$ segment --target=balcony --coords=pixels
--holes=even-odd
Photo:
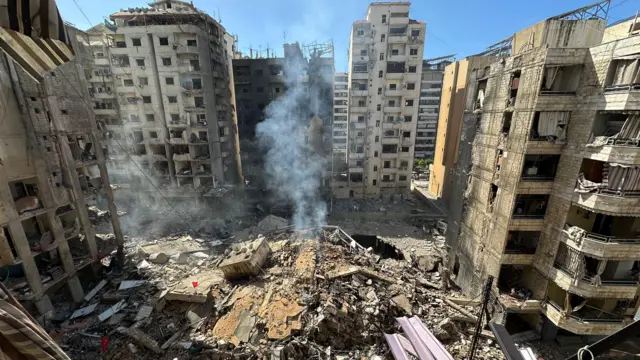
[[[606,111],[597,114],[590,142],[586,147],[585,156],[590,159],[606,162],[610,162],[636,165],[640,165],[640,116],[632,113]]]
[[[359,96],[361,97],[368,96],[368,90],[363,90],[355,88],[351,90],[351,95],[356,97]]]
[[[604,214],[626,216],[640,216],[640,182],[636,180],[640,174],[640,167],[629,167],[614,163],[609,163],[588,159],[584,159],[582,163],[574,192],[573,201],[581,207]]]
[[[544,96],[554,96],[565,95],[574,96],[579,84],[582,65],[573,65],[569,66],[546,66],[544,71],[540,94]]]
[[[393,53],[389,55],[387,59],[388,61],[399,62],[405,62],[407,59],[407,54],[398,54],[394,55]]]
[[[384,108],[384,112],[387,113],[401,113],[402,109],[399,105],[397,106],[393,105],[395,106],[385,106]]]
[[[369,73],[367,72],[353,72],[351,75],[352,80],[368,80],[369,78]]]
[[[175,48],[176,53],[181,54],[199,54],[199,47],[195,46],[179,45],[178,45],[176,49]]]
[[[354,106],[350,107],[350,112],[353,113],[366,113],[367,111],[367,107],[365,106]]]
[[[403,72],[389,72],[385,73],[385,78],[391,80],[400,80],[404,78],[405,73]]]
[[[533,264],[533,260],[541,233],[537,231],[509,231],[507,242],[502,259],[502,264],[512,264],[529,265]]]
[[[546,301],[542,308],[543,314],[556,325],[561,328],[576,334],[587,335],[609,335],[621,329],[626,324],[623,317],[617,316],[612,316],[608,317],[600,315],[600,316],[591,309],[580,310],[575,313],[566,313],[559,305],[552,301]]]
[[[193,105],[189,104],[184,106],[184,110],[188,112],[200,113],[204,113],[206,110],[204,106],[205,105]]]

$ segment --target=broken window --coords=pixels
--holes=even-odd
[[[352,67],[352,72],[357,73],[366,73],[368,70],[367,64],[366,63],[364,64],[354,63]]]
[[[159,43],[161,46],[165,46],[169,45],[168,38],[169,37],[160,37],[159,39]]]
[[[403,73],[405,70],[405,62],[394,62],[388,61],[387,64],[386,69],[387,73]]]
[[[380,39],[381,42],[384,42],[385,40],[385,34],[381,34]]]
[[[483,109],[487,84],[487,80],[485,79],[483,80],[478,81],[478,86],[477,86],[475,99],[474,106],[474,110],[479,110]]]
[[[491,184],[490,187],[488,201],[487,206],[488,204],[488,212],[493,212],[495,199],[496,199],[498,190],[498,186],[495,184]]]
[[[509,231],[507,238],[506,246],[504,252],[507,254],[535,254],[537,246],[541,235],[541,231]]]
[[[629,58],[619,58],[612,61],[609,70],[607,77],[607,87],[614,88],[608,90],[614,90],[617,88],[629,88],[630,85],[636,84],[640,85],[640,57],[636,55]]]
[[[401,152],[406,153],[410,152],[410,147],[408,146],[404,146],[402,147],[401,148]]]
[[[197,40],[195,39],[191,39],[187,40],[187,46],[192,47],[196,47],[197,45]]]
[[[564,111],[544,111],[535,113],[530,134],[530,140],[537,141],[553,141],[560,144],[564,143],[566,140],[566,132],[570,115],[570,112]]]
[[[383,24],[386,23],[387,17],[386,13],[385,15],[384,13],[381,17],[381,21]]]
[[[154,114],[146,114],[146,121],[149,122],[153,122],[154,120]]]
[[[361,173],[350,173],[349,176],[351,182],[362,182],[363,180],[363,174]]]
[[[410,115],[405,115],[404,118],[404,122],[411,122],[412,120],[412,116]]]
[[[172,62],[170,57],[164,57],[163,56],[162,61],[163,66],[171,66]]]
[[[132,79],[123,79],[123,86],[125,86],[129,87],[134,86],[134,83]]]
[[[414,105],[414,100],[412,99],[408,99],[406,100],[405,101],[405,106],[410,107]]]
[[[145,60],[143,59],[136,59],[136,62],[137,66],[144,67],[145,65]]]
[[[410,53],[409,55],[413,56],[417,56],[418,54],[418,49],[416,48],[412,48],[410,49]]]
[[[544,69],[541,93],[543,95],[554,95],[575,94],[580,80],[581,65],[573,65],[571,66],[548,66]]]
[[[560,155],[525,155],[522,173],[522,180],[531,181],[552,181],[554,180],[558,164],[560,159]]]
[[[151,96],[145,96],[141,97],[143,98],[143,103],[148,104],[152,103]]]
[[[415,66],[409,66],[408,68],[408,72],[411,73],[416,73],[417,71],[417,67]]]
[[[196,107],[204,108],[204,104],[203,97],[194,97],[194,103]]]
[[[141,46],[141,39],[139,38],[132,38],[131,41],[132,39],[132,44],[134,47],[138,47]]]
[[[407,90],[414,90],[415,88],[415,83],[407,83]]]
[[[378,74],[378,77],[381,78],[383,77],[383,73],[384,74],[382,70],[380,70]]]
[[[546,212],[549,196],[550,195],[539,195],[517,194],[515,204],[513,210],[513,218],[544,218]]]
[[[508,111],[503,113],[503,120],[501,132],[503,134],[506,136],[509,132],[510,130],[513,113],[513,112]]]
[[[521,73],[520,71],[516,71],[512,74],[511,78],[510,87],[510,95],[508,101],[508,106],[514,106],[515,104],[516,99],[519,86],[520,77]]]

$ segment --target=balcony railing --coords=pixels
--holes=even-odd
[[[617,314],[606,312],[600,309],[587,305],[586,305],[581,309],[575,312],[571,313],[566,313],[562,307],[551,300],[547,299],[547,303],[558,311],[565,314],[568,317],[576,320],[582,322],[624,322],[624,314]]]
[[[590,240],[605,243],[617,243],[636,244],[640,244],[640,238],[622,238],[614,236],[608,236],[590,232],[585,232],[582,237]]]

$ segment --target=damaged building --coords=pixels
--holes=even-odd
[[[472,295],[480,293],[487,276],[494,276],[493,321],[505,323],[510,332],[528,328],[539,330],[543,339],[553,339],[562,334],[608,335],[630,323],[640,304],[638,297],[640,266],[640,212],[638,172],[640,61],[640,43],[633,20],[606,29],[607,1],[544,20],[489,48],[486,52],[450,65],[446,70],[439,128],[447,132],[438,138],[436,158],[432,175],[434,192],[448,197],[450,206],[448,244],[451,248],[450,265],[464,291]]]
[[[111,20],[76,35],[79,46],[84,48],[82,61],[89,84],[89,90],[99,124],[109,131],[107,142],[111,151],[110,157],[113,161],[110,167],[112,179],[126,190],[126,196],[156,203],[158,187],[166,198],[198,199],[201,195],[210,195],[210,189],[243,184],[236,119],[235,96],[231,67],[234,39],[218,22],[188,2],[161,0],[149,4],[148,8],[128,8],[110,15]]]
[[[349,55],[349,101],[348,178],[340,192],[334,194],[340,198],[374,199],[379,197],[405,194],[409,190],[413,165],[420,93],[425,33],[425,23],[409,18],[410,2],[375,2],[369,5],[366,20],[356,21],[352,26]]]
[[[0,84],[3,98],[3,119],[0,124],[3,140],[0,146],[0,182],[2,210],[0,214],[0,259],[3,282],[14,296],[34,314],[51,315],[55,310],[49,297],[61,290],[76,303],[82,303],[85,295],[84,278],[92,274],[93,268],[100,259],[117,249],[120,254],[123,249],[123,240],[107,169],[108,154],[89,101],[88,85],[80,64],[73,60],[74,56],[65,27],[61,26],[66,31],[57,38],[32,38],[8,29],[0,29],[2,53]],[[87,207],[99,200],[109,207],[113,236],[106,238],[96,236]]]

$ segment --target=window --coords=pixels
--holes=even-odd
[[[242,93],[249,93],[249,88],[245,87],[242,88]]]
[[[197,40],[193,39],[191,40],[187,40],[187,46],[192,47],[196,47],[197,45]]]
[[[261,103],[258,104],[258,109],[260,110],[264,110],[265,106],[265,104]]]
[[[148,78],[146,77],[139,77],[138,80],[139,80],[139,84],[143,86],[148,85]]]
[[[380,36],[381,40],[381,42],[384,42],[385,40],[385,34],[381,34],[381,38]]]
[[[378,76],[380,78],[384,77],[383,76],[383,72],[384,71],[380,70]]]
[[[361,51],[360,49],[360,56],[367,56],[367,51],[366,49],[362,49]]]
[[[356,35],[359,36],[364,36],[365,32],[363,29],[359,29],[356,31]]]
[[[376,172],[378,169],[377,165],[374,165],[373,167],[373,171]]]
[[[159,40],[159,44],[163,46],[165,46],[169,45],[168,38],[169,37],[160,37]]]
[[[418,49],[416,48],[412,48],[410,49],[410,53],[409,55],[413,56],[417,56],[418,54]]]
[[[401,151],[404,152],[409,152],[409,147],[407,146],[405,146],[401,148]]]
[[[409,131],[404,131],[402,136],[405,138],[410,138],[411,136],[411,132]]]
[[[123,79],[123,85],[126,86],[134,86],[134,83],[132,79]]]
[[[415,83],[407,83],[407,89],[410,90],[414,90],[415,88]]]
[[[382,93],[382,89],[383,88],[379,87],[377,93],[379,95],[383,94]]]
[[[410,107],[414,105],[414,100],[412,99],[408,99],[406,100],[405,101],[405,106]]]
[[[391,168],[391,161],[384,161],[383,164],[383,168]]]
[[[389,90],[396,90],[397,88],[397,84],[393,84],[393,83],[389,85]]]
[[[258,92],[256,93],[263,93],[264,91],[264,87],[257,87],[256,91]]]
[[[219,127],[219,135],[220,137],[224,137],[226,133],[225,127]]]
[[[376,123],[376,127],[380,127],[380,120],[377,120]]]
[[[255,76],[260,77],[264,76],[263,75],[263,70],[261,69],[257,69],[255,72]]]
[[[171,58],[168,58],[164,57],[163,56],[162,61],[163,66],[171,66],[172,63]]]
[[[275,93],[280,93],[280,89],[281,88],[277,87],[273,90],[275,90]]]
[[[179,114],[170,114],[171,121],[173,122],[177,122],[181,119],[180,118]]]
[[[412,30],[411,32],[411,36],[414,37],[419,37],[420,35],[420,31],[418,30]]]
[[[145,66],[145,60],[143,59],[136,59],[136,64],[141,67]]]
[[[356,166],[358,167],[362,167],[363,161],[361,160],[357,160],[356,162]]]
[[[406,175],[399,175],[398,180],[399,181],[406,181],[407,178]]]
[[[168,96],[167,99],[168,97],[168,102],[171,103],[177,103],[177,96]]]
[[[146,114],[146,121],[149,122],[153,122],[154,120],[154,114]]]
[[[383,16],[382,14],[382,18],[381,20],[383,24],[386,23],[387,17],[387,16],[385,13]]]
[[[395,100],[389,100],[388,102],[388,106],[391,107],[395,107],[396,103]]]
[[[166,77],[165,80],[166,85],[174,85],[174,78],[172,77]]]
[[[391,55],[399,55],[399,49],[392,49],[391,51]]]
[[[143,103],[149,104],[152,103],[151,98],[151,96],[143,96]]]
[[[158,133],[155,131],[150,131],[149,134],[150,138],[158,138]]]
[[[378,151],[374,151],[374,157],[378,157]]]
[[[417,67],[415,66],[409,66],[408,68],[408,72],[411,73],[416,73],[417,71]]]
[[[377,186],[377,181],[375,178],[372,183],[373,186]]]
[[[134,47],[138,47],[141,46],[141,39],[139,38],[132,38],[131,41],[132,39],[132,44]]]
[[[380,59],[381,61],[384,60],[384,53],[380,53],[379,57],[379,61]]]
[[[61,113],[65,115],[69,113],[68,112],[66,109],[61,109],[61,111],[60,109]]]
[[[364,100],[359,100],[358,102],[358,106],[361,107],[365,107],[366,105],[366,101]]]
[[[364,122],[365,117],[362,115],[361,115],[357,117],[357,122]]]
[[[375,136],[375,140],[374,140],[376,143],[379,142],[379,136]]]
[[[381,111],[381,104],[377,104],[376,106],[376,110],[379,111]]]
[[[410,115],[405,115],[404,118],[404,122],[411,122],[412,120],[412,116]]]

